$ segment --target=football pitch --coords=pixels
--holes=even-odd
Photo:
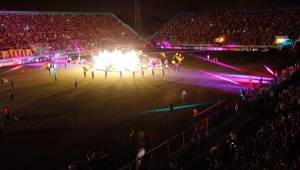
[[[271,67],[276,67],[284,63],[285,58],[274,55],[247,53],[211,54],[211,57],[217,56],[219,61],[239,68],[239,71],[197,58],[197,56],[207,56],[201,52],[194,55],[186,53],[183,67],[178,71],[171,70],[163,75],[161,70],[156,70],[153,76],[151,71],[146,71],[144,77],[138,71],[133,78],[132,72],[123,72],[121,77],[119,72],[109,72],[106,78],[104,71],[96,71],[94,80],[89,71],[84,79],[82,65],[78,64],[68,64],[66,68],[59,66],[52,75],[39,64],[2,68],[0,76],[14,81],[14,100],[10,101],[8,86],[0,86],[0,107],[8,105],[12,115],[17,114],[20,120],[6,122],[3,134],[0,138],[0,158],[1,166],[7,170],[14,169],[66,169],[69,162],[83,158],[88,149],[99,149],[106,146],[114,146],[118,147],[127,144],[129,140],[129,133],[131,129],[150,131],[155,131],[159,139],[162,140],[173,135],[178,131],[190,125],[193,119],[191,110],[196,106],[203,109],[215,103],[220,99],[238,97],[240,85],[220,78],[220,75],[230,74],[247,75],[268,74],[262,65],[267,64]],[[171,103],[178,107],[175,111],[176,117],[168,110]],[[187,91],[185,99],[181,97],[182,91]],[[78,88],[74,87],[75,78],[78,80]],[[54,73],[57,77],[57,82],[54,81]]]

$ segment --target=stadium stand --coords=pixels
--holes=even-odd
[[[50,50],[61,50],[88,49],[110,47],[117,47],[121,44],[136,44],[141,41],[141,38],[129,27],[123,23],[116,17],[112,14],[108,13],[85,13],[51,12],[27,12],[5,11],[0,11],[0,50],[32,48],[38,48]]]
[[[274,105],[275,109],[271,112],[266,110],[265,113],[259,113],[265,115],[269,112],[269,118],[257,122],[252,125],[251,128],[245,128],[233,137],[229,137],[221,143],[214,146],[210,149],[209,153],[205,159],[201,161],[206,169],[299,169],[299,149],[297,149],[297,144],[299,141],[299,134],[300,130],[299,125],[299,106],[300,102],[299,91],[299,81],[297,80],[299,77],[299,64],[295,64],[282,71],[278,85],[274,88],[270,88],[265,94],[261,94],[260,97],[267,98],[268,101],[275,101]],[[286,84],[282,84],[283,81]]]
[[[185,13],[179,14],[175,16],[153,36],[153,41],[167,40],[174,44],[216,44],[217,42],[221,43],[243,45],[273,45],[276,36],[287,36],[294,40],[300,37],[300,9],[293,9],[287,10],[283,10],[250,11],[237,11],[215,12],[205,12]]]

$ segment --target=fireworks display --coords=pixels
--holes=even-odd
[[[109,51],[106,50],[99,52],[99,54],[93,57],[94,61],[94,68],[98,70],[114,70],[118,71],[127,70],[136,70],[140,68],[141,63],[138,52],[136,51],[123,52],[119,50]]]

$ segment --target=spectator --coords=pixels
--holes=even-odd
[[[9,93],[10,97],[10,101],[13,101],[14,99],[14,94],[12,90],[11,89]]]
[[[8,120],[10,119],[10,110],[8,106],[6,106],[8,105],[4,106],[3,111],[7,121]]]

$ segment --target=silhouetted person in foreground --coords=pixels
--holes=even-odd
[[[74,86],[76,89],[78,87],[78,83],[77,79],[75,79]]]
[[[84,69],[84,77],[86,80],[86,71]]]
[[[56,74],[55,73],[54,78],[55,83],[56,83],[58,79],[57,78]]]
[[[94,79],[94,71],[92,71],[91,74],[92,75],[92,79]]]
[[[8,106],[6,106],[3,108],[3,112],[4,114],[6,119],[9,120],[10,116],[10,111]]]

